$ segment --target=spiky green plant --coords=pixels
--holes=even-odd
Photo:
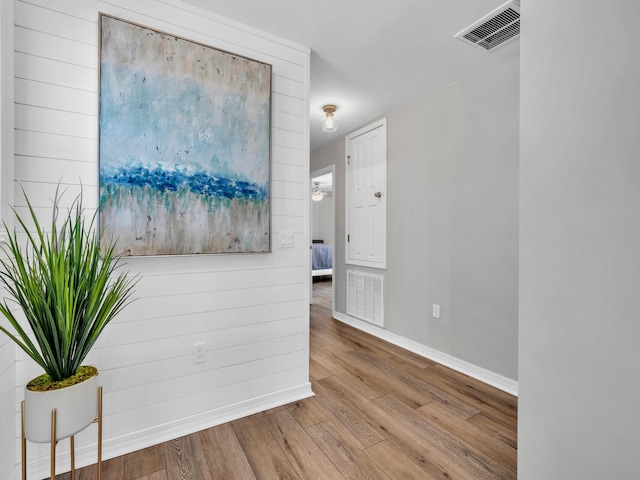
[[[130,302],[137,279],[124,272],[115,275],[120,258],[115,254],[113,242],[102,246],[94,230],[97,210],[85,224],[85,212],[82,205],[82,193],[75,198],[61,222],[58,218],[60,197],[57,189],[54,199],[50,233],[46,233],[37,218],[33,207],[23,189],[34,231],[30,232],[26,221],[14,210],[15,217],[26,233],[26,246],[22,247],[15,229],[8,236],[7,245],[1,246],[5,256],[0,261],[0,285],[4,286],[8,295],[0,304],[0,311],[8,320],[14,332],[0,325],[0,329],[45,370],[54,382],[73,376],[108,323]],[[34,342],[17,317],[7,300],[11,300],[21,308],[33,334]]]

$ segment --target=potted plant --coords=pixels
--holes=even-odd
[[[17,222],[26,233],[8,232],[7,244],[2,246],[3,254],[0,260],[0,285],[5,296],[0,303],[0,313],[6,317],[12,330],[0,324],[0,329],[6,334],[44,370],[44,374],[28,383],[25,389],[24,419],[25,437],[30,441],[43,443],[51,440],[51,409],[56,408],[56,440],[72,436],[93,422],[96,417],[98,374],[96,367],[81,366],[83,361],[108,323],[129,303],[137,278],[131,277],[125,272],[116,272],[120,258],[114,251],[114,242],[102,244],[95,230],[97,211],[86,222],[81,193],[62,216],[59,201],[58,186],[53,203],[53,213],[48,233],[39,221],[33,207],[23,189],[29,213],[24,219],[13,209]],[[24,314],[23,320],[16,315],[15,304]],[[25,328],[28,323],[31,333]]]

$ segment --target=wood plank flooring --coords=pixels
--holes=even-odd
[[[393,479],[515,479],[517,475],[517,401],[515,397],[331,319],[331,281],[314,282],[314,303],[311,307],[310,377],[316,396],[103,462],[103,480],[189,480],[308,479],[312,480]],[[95,479],[95,465],[77,471],[79,480]],[[59,480],[70,480],[70,474],[58,475]]]

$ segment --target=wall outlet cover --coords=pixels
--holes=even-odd
[[[203,342],[193,344],[193,362],[194,364],[206,362],[206,344],[207,343]]]

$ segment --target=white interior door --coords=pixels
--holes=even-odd
[[[347,160],[346,173],[346,263],[382,269],[386,268],[386,204],[387,144],[386,118],[347,136],[346,141]]]

